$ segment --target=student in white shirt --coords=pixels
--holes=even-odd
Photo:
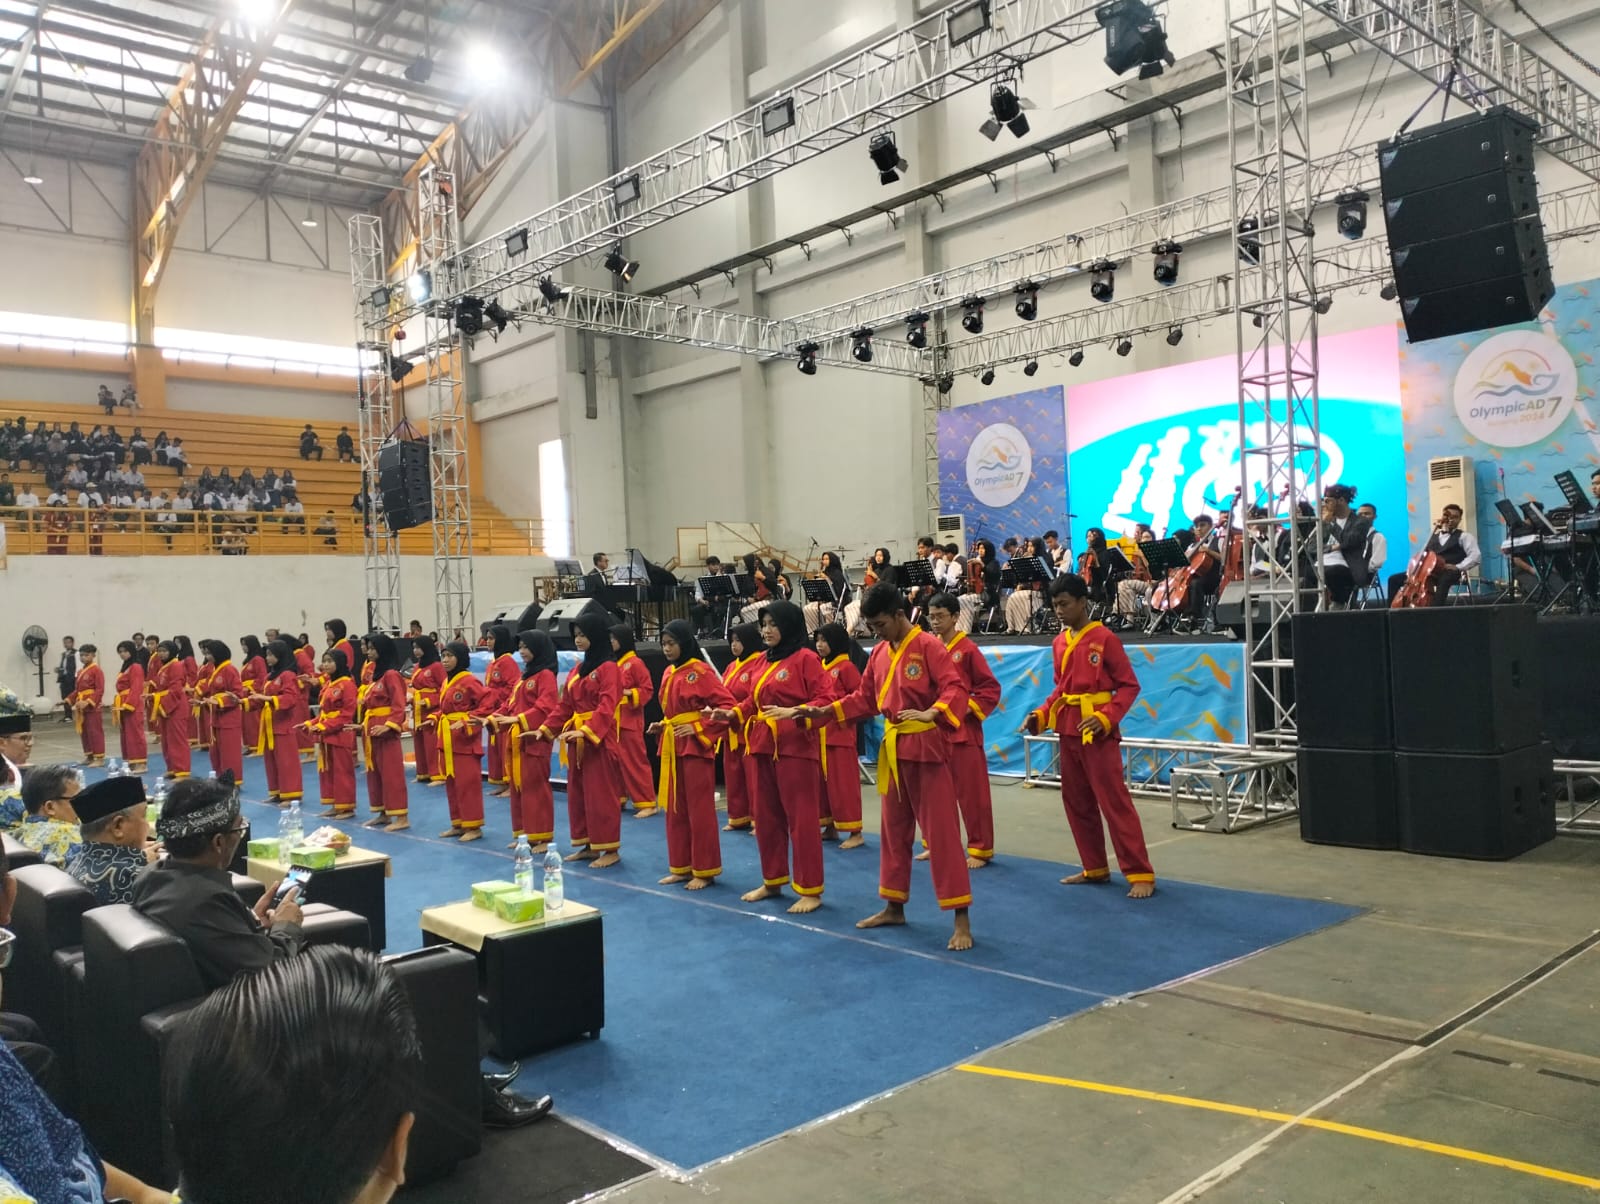
[[[48,495],[45,505],[49,506],[66,505],[71,500],[59,487]]]
[[[1367,558],[1369,569],[1369,579],[1375,581],[1382,580],[1381,571],[1386,560],[1387,550],[1386,537],[1376,529],[1376,510],[1374,505],[1368,503],[1358,506],[1358,515],[1372,527],[1367,548]]]
[[[32,490],[30,485],[25,484],[23,488],[19,493],[16,500],[16,505],[21,508],[28,509],[37,508],[40,504],[40,499]]]

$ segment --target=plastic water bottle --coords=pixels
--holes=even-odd
[[[564,905],[563,862],[557,847],[553,841],[549,845],[543,861],[542,886],[546,912],[560,912]]]
[[[123,764],[119,758],[109,758],[106,763],[107,778],[111,778],[118,777],[123,775]]]
[[[280,865],[286,867],[290,864],[290,851],[301,843],[303,836],[303,825],[298,801],[294,801],[281,812],[279,822],[279,857]]]
[[[526,834],[517,837],[514,853],[514,881],[521,891],[531,893],[534,889],[534,861]]]

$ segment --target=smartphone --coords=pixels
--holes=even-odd
[[[296,866],[291,868],[275,890],[270,907],[275,908],[282,902],[292,888],[297,886],[301,888],[299,898],[303,900],[313,872],[306,867]]]

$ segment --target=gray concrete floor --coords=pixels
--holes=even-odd
[[[1326,848],[1302,843],[1292,822],[1232,836],[1174,832],[1164,804],[1138,804],[1159,876],[1340,902],[1368,909],[1354,919],[1178,985],[1070,1018],[973,1060],[984,1065],[1223,1103],[1331,1121],[1600,1179],[1600,947],[1590,949],[1442,1040],[1421,1047],[1417,1039],[1528,975],[1600,928],[1600,841],[1566,836],[1511,863],[1478,863]],[[1220,1204],[1347,1204],[1352,1200],[1551,1203],[1593,1197],[1596,1190],[1454,1156],[1249,1117],[952,1070],[913,1084],[845,1115],[790,1133],[684,1179],[656,1173],[606,1194],[627,1204],[678,1204],[708,1196],[838,1202],[1171,1201],[1200,1198]],[[998,854],[1070,861],[1074,853],[1056,792],[995,781]],[[66,759],[75,747],[70,727],[40,724],[35,760]],[[854,1040],[878,1040],[882,1018],[858,1016]],[[877,809],[867,789],[869,825]]]

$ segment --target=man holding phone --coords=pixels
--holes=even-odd
[[[238,975],[298,954],[305,946],[298,884],[266,891],[254,909],[247,908],[234,889],[229,869],[245,829],[233,789],[214,780],[184,779],[171,789],[156,830],[168,853],[165,861],[148,869],[134,885],[132,905],[142,913],[164,924],[186,942],[207,991],[229,983]]]

